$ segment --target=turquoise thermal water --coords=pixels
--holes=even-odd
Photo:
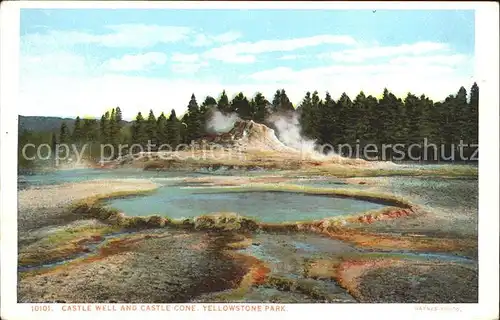
[[[356,213],[382,208],[384,205],[359,200],[326,196],[311,195],[289,192],[224,192],[223,188],[216,189],[221,192],[203,193],[203,188],[184,188],[177,186],[164,186],[153,193],[143,196],[120,198],[107,201],[105,205],[119,210],[130,216],[144,216],[154,214],[164,215],[173,218],[191,218],[205,214],[220,212],[233,212],[265,222],[280,222],[303,221]]]

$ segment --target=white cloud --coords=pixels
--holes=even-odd
[[[157,44],[177,42],[186,39],[193,32],[187,27],[151,25],[141,24],[123,24],[119,25],[110,25],[105,27],[110,31],[100,34],[77,31],[66,31],[54,30],[47,33],[35,33],[22,36],[22,45],[26,50],[43,48],[44,47],[66,49],[77,44],[90,44],[101,45],[107,47],[118,47],[143,48],[153,46]]]
[[[120,58],[113,58],[109,60],[104,64],[106,68],[112,71],[140,71],[156,65],[162,65],[166,63],[167,59],[166,54],[159,52],[149,52],[149,53],[133,55],[125,55]]]
[[[217,96],[225,88],[230,96],[241,91],[250,98],[259,90],[270,100],[278,88],[284,88],[294,104],[299,104],[307,90],[318,90],[322,96],[326,90],[335,98],[345,91],[353,98],[361,90],[368,94],[379,95],[385,86],[402,97],[408,90],[418,94],[424,93],[435,99],[442,99],[462,86],[470,85],[472,72],[468,73],[471,58],[451,51],[446,44],[424,43],[391,47],[373,46],[369,48],[340,51],[362,59],[363,64],[343,64],[332,60],[323,67],[299,69],[279,67],[259,71],[230,82],[221,82],[216,79],[202,79],[192,75],[207,65],[213,59],[235,63],[253,63],[259,53],[281,51],[290,52],[289,59],[301,57],[289,51],[327,43],[356,44],[352,37],[320,36],[287,40],[268,40],[228,44],[201,54],[189,54],[175,53],[169,56],[170,70],[174,73],[187,75],[188,80],[166,74],[172,79],[113,74],[105,74],[110,70],[140,70],[152,65],[162,65],[168,63],[164,53],[156,52],[118,57],[103,64],[91,54],[78,54],[64,46],[78,43],[73,37],[82,39],[88,43],[96,43],[94,36],[87,33],[63,33],[63,39],[54,38],[54,43],[61,47],[39,44],[40,48],[35,51],[23,51],[20,63],[20,114],[30,115],[81,116],[91,115],[98,117],[108,108],[119,105],[129,120],[139,111],[147,113],[152,108],[156,114],[174,108],[179,115],[184,113],[190,97],[193,91],[200,102],[208,95]],[[174,35],[147,35],[148,39],[134,40],[128,33],[124,35],[100,38],[98,43],[102,45],[139,47],[167,41],[177,41]],[[112,34],[124,32],[128,27],[114,28]],[[135,36],[145,31],[130,30]],[[384,61],[369,61],[374,58],[384,58]]]
[[[256,57],[253,55],[235,55],[228,52],[227,53],[223,52],[221,52],[215,57],[212,58],[219,61],[227,62],[225,63],[241,64],[245,64],[252,63],[256,61]]]
[[[286,67],[279,67],[253,73],[245,78],[253,80],[264,86],[270,84],[287,88],[297,88],[300,93],[305,89],[296,86],[300,83],[305,84],[311,90],[328,91],[334,96],[346,92],[353,97],[361,90],[368,94],[379,95],[386,87],[399,96],[404,96],[409,91],[419,94],[426,94],[435,99],[442,99],[448,95],[457,91],[460,86],[469,84],[471,75],[461,69],[456,69],[456,64],[462,61],[470,61],[469,57],[458,55],[448,56],[420,57],[407,57],[394,61],[357,65],[340,65],[336,64],[320,67],[297,70]],[[300,98],[291,93],[294,99]]]
[[[91,65],[84,56],[78,55],[70,52],[62,51],[47,54],[27,55],[21,55],[19,60],[20,74],[22,76],[27,73],[32,74],[62,74],[75,75],[86,74],[90,71]]]
[[[277,81],[295,81],[292,79],[301,79],[305,81],[334,76],[340,77],[345,76],[374,76],[390,74],[393,75],[399,75],[403,77],[410,74],[413,76],[418,75],[424,75],[433,76],[453,73],[455,69],[451,66],[446,64],[440,65],[439,64],[427,63],[424,59],[419,63],[411,65],[395,63],[385,63],[361,65],[333,65],[310,68],[295,71],[287,67],[279,67],[262,71],[256,72],[246,77],[258,81],[276,82]]]
[[[183,62],[179,63],[173,64],[171,66],[171,70],[176,73],[189,74],[197,72],[200,69],[209,65],[207,62]]]
[[[455,66],[460,64],[469,62],[470,58],[468,56],[461,54],[451,54],[447,55],[442,55],[420,56],[417,57],[413,56],[404,56],[395,58],[390,60],[389,63],[393,64],[412,65],[438,65]]]
[[[280,57],[279,60],[295,60],[306,57],[305,55],[299,55],[294,54],[290,55],[285,55]]]
[[[252,97],[257,91],[262,92],[268,99],[272,99],[275,91],[279,88],[284,88],[294,105],[299,104],[307,91],[317,90],[323,98],[327,90],[336,99],[345,91],[353,100],[361,89],[367,94],[380,95],[385,87],[402,97],[409,91],[418,94],[424,93],[434,99],[444,99],[449,93],[456,93],[459,87],[471,85],[473,80],[468,77],[450,73],[425,76],[421,73],[411,77],[406,74],[386,73],[368,76],[364,75],[344,73],[335,75],[314,77],[310,75],[305,79],[299,78],[305,73],[284,69],[278,69],[273,72],[282,75],[281,79],[292,77],[282,81],[264,81],[257,83],[244,82],[240,84],[198,79],[186,80],[178,79],[150,78],[137,76],[115,75],[108,75],[100,77],[46,76],[42,77],[30,77],[22,81],[22,89],[20,97],[20,114],[26,115],[93,116],[98,117],[107,109],[118,105],[122,108],[125,118],[132,119],[139,111],[146,113],[151,109],[157,114],[174,108],[179,116],[184,113],[191,94],[195,93],[199,103],[208,95],[217,97],[224,88],[230,97],[241,91],[248,97]]]
[[[255,42],[241,42],[225,45],[215,48],[209,50],[204,53],[204,57],[231,63],[252,62],[255,60],[249,59],[252,55],[269,52],[281,52],[292,51],[303,48],[316,46],[324,44],[336,44],[353,45],[357,43],[352,37],[348,36],[326,35],[319,35],[315,36],[291,39],[271,40],[263,40]],[[244,58],[239,58],[243,56]]]
[[[334,65],[321,68],[311,68],[299,70],[283,67],[253,73],[250,79],[244,79],[238,83],[232,82],[221,82],[216,79],[202,79],[190,76],[188,80],[177,77],[172,79],[122,75],[112,75],[90,76],[83,74],[57,73],[38,74],[31,71],[21,79],[20,114],[29,115],[83,116],[90,115],[98,117],[107,109],[118,105],[122,108],[127,119],[133,118],[138,111],[147,112],[150,108],[157,114],[163,111],[167,112],[173,107],[179,115],[184,113],[191,94],[195,93],[198,101],[202,101],[206,95],[218,96],[224,88],[230,97],[241,91],[250,98],[258,91],[262,92],[268,99],[272,99],[275,91],[280,88],[284,88],[294,104],[299,104],[307,91],[317,90],[323,96],[328,90],[334,98],[338,98],[342,92],[346,92],[353,100],[361,89],[367,94],[379,95],[385,87],[402,97],[409,91],[418,94],[425,94],[436,100],[444,99],[448,94],[455,93],[459,87],[471,85],[473,81],[470,76],[448,65],[441,64],[413,65],[384,63],[367,65]],[[173,72],[190,73],[198,72],[200,62],[185,62],[172,65]],[[32,62],[51,68],[45,61],[34,58]],[[165,99],[169,102],[166,106]]]
[[[229,32],[224,33],[214,36],[213,38],[216,42],[225,43],[232,42],[242,37],[241,33],[233,31],[229,31]]]
[[[171,66],[171,70],[176,73],[189,74],[197,72],[200,69],[209,65],[208,61],[201,61],[199,54],[191,54],[173,53],[171,60],[174,62]]]
[[[199,61],[199,55],[197,54],[190,54],[174,53],[172,56],[171,60],[175,62],[182,62],[184,63],[189,62],[191,63]]]
[[[449,49],[448,45],[444,43],[430,42],[419,42],[412,44],[404,44],[396,46],[380,46],[364,47],[323,54],[318,55],[319,58],[328,58],[338,62],[363,62],[370,59],[387,57],[391,57],[403,55],[419,55],[441,51],[445,51]]]
[[[194,46],[200,47],[205,46],[209,46],[218,43],[226,43],[234,41],[240,38],[241,37],[241,33],[234,31],[230,31],[220,34],[211,36],[209,35],[201,34],[197,34],[192,44]]]
[[[213,42],[211,38],[204,34],[199,34],[197,35],[196,35],[194,40],[192,43],[193,46],[201,47],[204,46],[210,46]]]

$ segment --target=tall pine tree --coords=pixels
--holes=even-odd
[[[146,124],[146,131],[147,137],[151,144],[152,145],[151,150],[156,150],[158,144],[157,133],[157,123],[153,110],[150,110]]]
[[[167,133],[167,119],[164,114],[163,111],[157,119],[156,130],[156,134],[158,142],[158,146],[162,145],[163,144],[168,144]]]
[[[132,126],[132,140],[133,144],[137,144],[143,146],[141,147],[145,147],[147,143],[148,137],[148,135],[146,129],[146,123],[141,113],[142,112],[139,112],[136,117],[134,122]],[[138,150],[133,150],[136,151]]]
[[[181,131],[184,126],[178,119],[176,115],[176,113],[174,109],[172,109],[169,117],[166,124],[166,138],[168,142],[172,149],[175,149],[182,141],[182,136],[181,138],[182,133]]]
[[[254,110],[253,116],[253,120],[256,122],[261,123],[265,123],[269,115],[269,103],[262,93],[258,92],[255,96],[251,101],[250,103],[251,105],[251,109]]]
[[[229,99],[227,95],[225,90],[223,90],[223,91],[217,102],[217,107],[219,111],[226,114],[231,112],[230,108]]]
[[[187,128],[187,142],[190,143],[193,141],[198,139],[204,134],[205,128],[203,128],[202,123],[201,114],[194,93],[192,95],[187,108],[186,122]]]
[[[254,114],[254,110],[252,110],[250,102],[248,100],[242,92],[238,93],[233,99],[231,103],[231,110],[234,110],[242,120],[250,120],[252,119]]]
[[[59,143],[62,144],[68,144],[70,141],[70,135],[68,127],[66,123],[67,122],[62,122],[60,129],[59,139]]]
[[[82,125],[81,120],[79,116],[77,116],[74,123],[74,126],[71,138],[72,142],[78,144],[82,142]]]

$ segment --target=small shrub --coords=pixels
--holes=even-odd
[[[258,229],[258,224],[254,220],[246,218],[243,217],[240,222],[241,228],[242,230],[247,231],[254,231]]]
[[[209,216],[200,216],[195,219],[194,224],[195,229],[200,230],[214,229],[216,226],[215,220],[213,217]]]
[[[158,215],[154,215],[149,217],[148,216],[146,223],[148,227],[156,228],[160,228],[165,226],[167,220]]]
[[[125,228],[132,229],[136,229],[143,228],[147,227],[147,220],[143,217],[125,217],[127,218],[123,221],[123,225]]]
[[[107,222],[113,225],[117,225],[119,226],[123,225],[126,218],[126,217],[123,213],[116,211],[112,213],[111,213],[107,220]]]
[[[219,213],[217,214],[200,216],[195,219],[194,223],[197,230],[203,230],[226,231],[251,231],[255,230],[259,227],[256,222],[248,218],[246,218],[234,213]]]
[[[296,284],[294,280],[283,277],[275,276],[273,276],[268,278],[267,283],[268,285],[276,288],[277,289],[281,291],[294,291],[296,288]]]

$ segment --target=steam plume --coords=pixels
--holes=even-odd
[[[237,114],[233,113],[225,115],[218,110],[212,109],[211,115],[207,124],[207,131],[213,133],[221,133],[230,131],[233,127],[236,121],[240,120]]]
[[[297,114],[287,115],[280,115],[274,114],[269,117],[268,121],[272,123],[276,129],[279,136],[279,140],[283,142],[287,146],[297,150],[304,154],[307,154],[316,158],[325,156],[315,151],[315,141],[304,137],[301,133],[301,128],[299,120]]]

